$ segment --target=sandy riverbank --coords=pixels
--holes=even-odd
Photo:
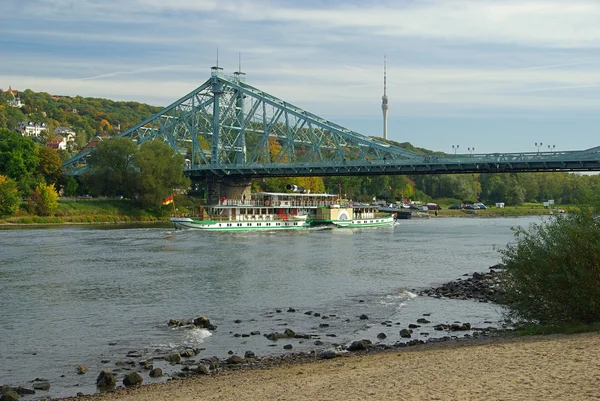
[[[84,397],[86,401],[197,400],[453,400],[581,400],[600,399],[600,333],[588,333],[570,336],[558,335],[538,337],[501,338],[443,343],[365,355],[354,355],[332,359],[263,369],[233,371],[220,374],[145,386],[131,390],[121,389],[105,395]]]

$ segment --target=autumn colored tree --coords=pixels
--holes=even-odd
[[[36,187],[35,191],[30,194],[28,200],[28,206],[31,213],[34,213],[40,216],[50,216],[58,207],[58,200],[59,196],[53,184],[48,185],[41,183]]]
[[[20,201],[20,197],[15,182],[9,178],[3,175],[0,175],[0,217],[7,217],[14,216],[18,212]]]
[[[39,160],[39,164],[36,172],[49,184],[57,184],[62,178],[64,174],[63,173],[61,167],[62,162],[58,152],[55,150],[46,146],[37,146],[37,155]]]

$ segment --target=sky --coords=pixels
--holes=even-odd
[[[382,137],[383,59],[387,57],[388,139],[446,153],[480,153],[579,150],[600,146],[600,0],[393,0],[251,0],[2,0],[0,19],[0,88],[44,92],[59,95],[108,98],[167,106],[204,83],[210,76],[210,68],[218,62],[227,76],[241,68],[249,84],[304,109],[365,135]]]

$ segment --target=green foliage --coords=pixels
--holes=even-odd
[[[600,331],[600,322],[596,322],[591,324],[576,322],[564,325],[550,325],[526,324],[517,326],[516,331],[517,335],[529,336],[530,335],[540,335],[563,334],[570,335],[591,332],[596,332]]]
[[[39,162],[36,152],[35,144],[30,138],[22,137],[19,133],[6,129],[0,128],[0,173],[14,179],[19,179],[33,174],[37,167]]]
[[[69,176],[66,180],[66,182],[64,188],[64,192],[65,196],[75,196],[78,192],[79,185],[77,181],[73,176]]]
[[[112,138],[114,139],[100,142],[87,159],[87,163],[91,170],[83,179],[87,187],[92,195],[97,196],[103,195],[113,197],[117,195],[121,195],[132,198],[136,193],[136,184],[137,172],[133,162],[134,155],[138,152],[137,144],[129,138]]]
[[[37,146],[37,154],[39,161],[37,172],[44,179],[46,183],[52,184],[56,184],[64,177],[61,167],[62,162],[57,151],[46,146]]]
[[[188,188],[190,185],[190,180],[183,175],[184,156],[174,151],[168,144],[158,141],[149,141],[143,143],[134,155],[133,162],[137,169],[136,180],[136,193],[132,198],[140,207],[151,207],[160,206],[164,197],[172,193],[174,188]]]
[[[3,175],[0,175],[0,217],[8,217],[16,215],[19,209],[20,199],[16,185],[14,181]]]
[[[58,207],[58,195],[53,184],[48,185],[41,183],[36,187],[35,191],[31,193],[28,199],[29,207],[30,212],[34,213],[40,216],[50,216]]]
[[[600,321],[600,217],[596,208],[585,206],[566,214],[554,217],[539,224],[533,224],[527,229],[519,228],[515,229],[515,242],[509,244],[501,252],[503,262],[506,266],[504,288],[508,305],[514,318],[545,324],[560,324],[572,322],[592,323]]]
[[[184,158],[165,143],[158,141],[149,141],[144,143],[138,148],[137,144],[128,138],[114,138],[110,140],[101,142],[88,158],[88,163],[91,171],[83,178],[92,195],[113,197],[119,195],[132,199],[137,206],[144,207],[160,207],[163,198],[173,192],[173,188],[188,188],[190,184],[189,180],[183,174]]]

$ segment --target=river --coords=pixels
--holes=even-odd
[[[492,304],[415,296],[419,289],[435,286],[474,272],[482,272],[501,261],[497,249],[513,239],[511,228],[539,221],[539,217],[513,218],[449,218],[405,220],[391,228],[312,230],[269,233],[207,233],[195,231],[175,231],[171,227],[67,226],[38,229],[0,229],[0,384],[30,388],[35,377],[49,380],[51,388],[28,398],[69,396],[95,392],[95,378],[102,368],[118,369],[115,362],[133,360],[125,356],[132,350],[141,355],[136,361],[191,346],[204,348],[200,356],[226,358],[229,351],[242,356],[249,350],[261,355],[322,349],[364,338],[377,342],[377,333],[385,332],[389,344],[402,340],[397,332],[427,313],[432,325],[419,329],[436,335],[430,326],[440,323],[467,322],[474,326],[501,326],[502,309]],[[263,334],[287,329],[317,335],[323,345],[316,347],[313,340],[270,342]],[[206,315],[218,329],[214,331],[168,327],[168,319],[187,319]],[[86,365],[90,371],[84,375],[77,375],[76,365]],[[145,372],[144,383],[165,379],[150,379]],[[282,348],[287,344],[294,346],[290,352]],[[320,318],[305,312],[320,312]],[[366,313],[368,321],[357,318]],[[262,335],[247,335],[258,330]]]

